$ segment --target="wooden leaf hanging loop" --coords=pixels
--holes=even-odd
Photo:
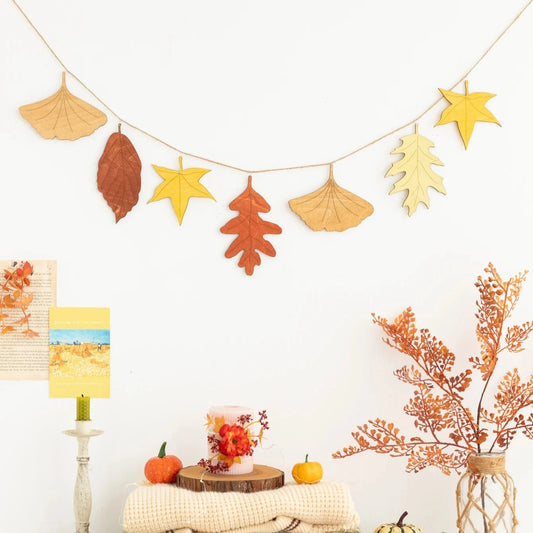
[[[98,189],[103,195],[109,206],[115,214],[116,223],[122,218],[137,204],[141,185],[141,161],[133,145],[127,136],[121,133],[121,127],[119,123],[118,130],[109,137],[98,165],[97,181]]]
[[[494,94],[482,92],[469,93],[468,81],[465,81],[465,95],[447,90],[439,89],[442,94],[450,104],[442,113],[440,119],[436,125],[442,125],[452,122],[456,122],[465,147],[467,148],[476,122],[479,121],[500,124],[495,117],[485,106],[488,101],[496,95]]]
[[[241,212],[238,216],[232,219],[219,230],[225,234],[238,234],[225,253],[226,258],[233,257],[242,251],[238,266],[243,267],[247,275],[252,275],[255,267],[261,264],[261,259],[258,251],[272,257],[276,255],[276,251],[270,242],[264,239],[264,234],[279,234],[283,231],[279,225],[263,220],[258,214],[270,212],[270,206],[263,197],[252,188],[252,177],[248,176],[248,185],[244,192],[232,201],[229,206],[231,210]]]
[[[434,145],[432,141],[418,134],[418,125],[415,125],[415,133],[401,138],[402,144],[391,152],[391,154],[403,154],[403,158],[393,164],[384,177],[392,176],[400,173],[404,174],[395,184],[390,194],[408,190],[403,206],[408,208],[409,217],[415,212],[419,203],[423,203],[429,208],[430,200],[427,188],[431,187],[441,193],[446,194],[441,177],[434,172],[430,165],[444,165],[430,150]]]
[[[372,214],[374,210],[372,204],[338,185],[333,176],[333,165],[330,165],[329,177],[325,185],[313,192],[304,196],[289,201],[290,208],[314,231],[319,231],[323,229],[330,231],[342,231],[358,225],[366,218]]]
[[[191,168],[183,169],[182,158],[180,155],[179,160],[179,170],[175,170],[152,165],[155,170],[164,180],[156,189],[153,196],[148,203],[166,198],[170,198],[174,210],[178,218],[179,224],[181,225],[190,197],[208,198],[215,199],[211,194],[199,181],[209,170],[200,168]]]
[[[55,94],[43,100],[19,107],[19,110],[23,118],[27,120],[37,131],[41,136],[47,139],[57,138],[63,140],[75,140],[81,137],[90,135],[98,128],[107,122],[107,116],[96,108],[71,93],[66,86],[65,73],[62,74],[62,86]]]

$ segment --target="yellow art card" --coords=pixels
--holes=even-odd
[[[49,311],[49,377],[50,397],[79,397],[83,396],[99,398],[110,397],[110,308],[52,307]]]

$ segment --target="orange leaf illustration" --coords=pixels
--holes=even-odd
[[[333,176],[333,166],[330,165],[329,179],[321,188],[309,194],[289,201],[290,208],[314,231],[318,231],[324,229],[328,231],[343,231],[351,227],[356,226],[373,213],[373,207],[370,203],[338,185]]]
[[[220,230],[223,234],[235,234],[239,235],[230,245],[225,253],[226,258],[233,257],[242,251],[243,253],[239,261],[238,265],[245,268],[246,275],[252,275],[255,267],[261,264],[260,256],[256,249],[270,256],[275,256],[276,252],[271,243],[263,238],[263,234],[279,234],[283,231],[278,225],[264,220],[258,214],[270,212],[270,206],[263,197],[252,188],[252,177],[248,176],[248,185],[244,192],[232,201],[229,206],[231,210],[240,211],[239,215],[224,225]]]
[[[57,138],[63,140],[75,140],[81,137],[90,135],[98,128],[107,122],[107,116],[96,108],[74,95],[66,88],[65,73],[63,73],[61,87],[55,94],[43,100],[19,107],[19,110],[23,118],[27,120],[37,131],[41,136],[47,139]]]
[[[116,223],[127,214],[137,203],[141,186],[141,161],[133,145],[126,135],[121,133],[121,127],[119,123],[118,130],[109,137],[98,165],[97,182],[98,188],[115,214]]]
[[[8,333],[17,331],[31,338],[39,335],[30,328],[29,318],[32,316],[29,308],[33,301],[33,293],[27,292],[27,289],[31,284],[30,278],[33,274],[33,266],[28,261],[22,262],[13,262],[11,269],[4,269],[3,280],[0,281],[0,332],[3,336]]]

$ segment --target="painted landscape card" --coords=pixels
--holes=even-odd
[[[49,313],[49,373],[50,397],[77,397],[82,395],[90,397],[110,397],[110,308],[52,307]]]
[[[48,361],[49,357],[48,324],[48,309],[56,304],[56,277],[57,265],[55,260],[27,260],[0,260],[0,379],[5,380],[39,379],[46,380],[49,372]]]

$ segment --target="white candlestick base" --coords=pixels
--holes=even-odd
[[[74,511],[76,523],[76,533],[89,533],[89,521],[92,504],[92,500],[89,476],[88,471],[88,464],[89,460],[88,445],[90,437],[98,436],[104,431],[92,429],[92,425],[91,421],[76,421],[76,429],[63,431],[67,435],[77,437],[78,443],[78,453],[77,457],[78,467],[74,491]]]

